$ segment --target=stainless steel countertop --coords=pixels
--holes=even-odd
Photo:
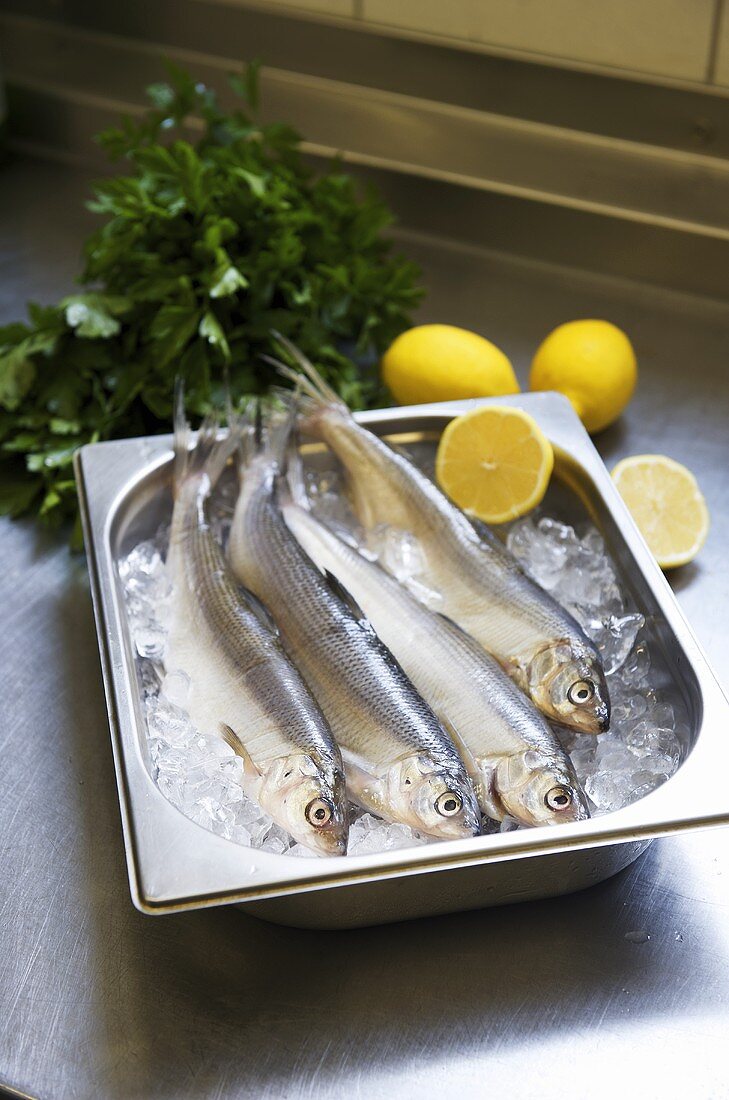
[[[360,931],[321,934],[267,925],[230,908],[155,919],[136,913],[129,899],[109,741],[85,567],[57,536],[5,520],[0,527],[1,675],[0,749],[0,1081],[26,1094],[45,1097],[352,1097],[492,1094],[527,1097],[566,1091],[572,1096],[728,1097],[725,1044],[729,1024],[729,830],[656,842],[637,863],[613,880],[572,897]],[[426,266],[430,295],[422,316],[478,328],[504,346],[523,378],[532,349],[553,325],[570,317],[602,315],[624,326],[635,341],[641,366],[640,389],[626,417],[597,441],[609,464],[627,452],[664,450],[694,468],[708,498],[715,526],[699,562],[671,580],[724,685],[729,683],[727,631],[729,515],[727,464],[729,307],[500,256],[411,239],[406,246]],[[87,218],[80,209],[86,173],[29,160],[0,169],[0,320],[19,318],[26,296],[51,301],[70,287]]]

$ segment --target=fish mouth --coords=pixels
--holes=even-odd
[[[480,822],[470,821],[464,821],[456,823],[454,822],[445,827],[439,826],[437,830],[432,829],[426,834],[436,839],[442,840],[461,839],[471,839],[480,835],[482,830]],[[425,832],[422,826],[420,826],[420,831]]]
[[[320,857],[337,857],[346,856],[349,836],[341,832],[328,835],[317,835],[313,837],[309,835],[306,839],[299,839],[301,844]]]
[[[459,838],[472,838],[481,835],[482,831],[482,820],[480,811],[476,808],[469,806],[468,810],[458,822],[459,827],[457,833],[455,830],[453,835]]]
[[[611,715],[609,703],[601,700],[589,710],[576,710],[566,715],[555,712],[552,719],[567,728],[572,729],[584,734],[601,734],[609,731]]]

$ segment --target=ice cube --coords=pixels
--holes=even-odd
[[[639,692],[633,691],[629,694],[616,696],[611,708],[611,728],[628,728],[642,717],[647,712],[648,706],[645,697]],[[613,686],[611,683],[611,693]]]
[[[282,854],[288,850],[290,846],[290,840],[288,834],[274,823],[261,841],[260,846],[261,850],[267,851],[276,854]]]
[[[425,560],[421,545],[417,539],[411,532],[389,525],[380,525],[373,531],[368,544],[376,553],[384,568],[399,580],[404,581],[418,576],[424,571]]]
[[[406,825],[397,823],[388,823],[368,813],[364,813],[353,821],[350,828],[348,852],[351,855],[364,855],[424,843]]]
[[[624,683],[633,686],[639,686],[646,683],[651,663],[648,647],[645,642],[640,642],[624,662],[622,676]]]
[[[166,634],[158,625],[149,623],[142,623],[134,629],[134,641],[136,650],[140,657],[152,660],[161,660],[164,654],[166,645]]]
[[[617,775],[629,772],[634,765],[634,758],[629,749],[620,739],[613,735],[608,734],[601,737],[596,750],[595,759],[597,768],[602,771],[607,771]]]
[[[630,752],[641,759],[651,771],[671,775],[678,765],[681,753],[680,745],[673,730],[654,727],[649,721],[643,720],[634,726],[626,737],[626,745]]]
[[[519,559],[526,570],[535,581],[547,590],[553,589],[560,579],[568,559],[568,546],[575,533],[572,529],[547,518],[542,518],[536,526],[531,516],[512,526],[507,537],[507,548]]]
[[[638,639],[644,618],[626,603],[600,533],[591,525],[577,529],[548,516],[533,514],[510,525],[506,544],[530,574],[576,616],[600,651],[609,680],[612,709],[611,732],[597,737],[572,732],[564,739],[577,774],[598,814],[608,812],[648,793],[675,771],[681,756],[673,702],[652,683],[649,646]],[[170,531],[162,527],[156,536],[137,545],[119,565],[119,574],[138,661],[138,678],[145,711],[151,764],[160,790],[188,816],[210,830],[239,844],[314,858],[315,854],[293,840],[243,791],[241,762],[222,740],[196,731],[184,708],[189,701],[190,683],[183,671],[170,668],[161,682],[156,665],[164,656],[167,628],[174,603],[164,559]],[[443,597],[429,585],[423,548],[411,532],[384,526],[376,530],[370,551],[345,499],[339,472],[322,471],[305,474],[314,512],[353,545],[379,560],[424,603],[439,610]],[[356,855],[391,850],[427,842],[403,824],[387,822],[356,808],[351,821],[349,852]],[[218,538],[225,539],[233,502],[234,481],[231,477],[228,490],[214,499],[211,515]],[[509,831],[518,824],[508,818],[504,823],[487,822],[488,831]]]
[[[630,782],[626,774],[613,774],[608,771],[600,770],[587,777],[585,784],[585,791],[598,810],[608,812],[621,808],[629,799],[631,791]]]
[[[161,685],[161,694],[177,707],[184,707],[187,701],[190,690],[190,679],[184,671],[178,669],[166,673]]]
[[[184,790],[185,786],[184,779],[181,775],[171,775],[160,772],[156,779],[157,784],[160,790],[171,803],[181,809],[183,808],[184,800]]]
[[[573,766],[579,780],[583,783],[588,775],[589,775],[595,770],[596,766],[594,751],[582,749],[570,754]]]
[[[146,713],[148,732],[149,736],[157,736],[175,745],[183,746],[194,743],[196,732],[187,715],[181,710],[158,695],[147,697]]]
[[[236,843],[250,847],[251,845],[251,835],[245,827],[237,819],[232,827],[229,840],[230,839],[236,842]]]
[[[154,540],[150,540],[137,544],[119,566],[119,574],[126,592],[131,596],[136,596],[148,602],[167,599],[171,593],[171,584],[165,568],[165,564],[159,549]]]
[[[645,620],[642,614],[635,612],[621,616],[609,614],[603,618],[593,618],[583,624],[588,634],[595,642],[602,657],[605,674],[611,675],[621,668],[633,648],[637,635],[644,625]]]
[[[676,724],[676,720],[674,707],[669,703],[657,698],[651,707],[648,708],[649,717],[654,726],[666,729],[674,729]]]

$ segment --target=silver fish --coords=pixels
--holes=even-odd
[[[439,838],[460,838],[480,833],[480,814],[465,768],[448,734],[367,622],[357,619],[298,545],[285,523],[276,499],[278,474],[290,427],[289,422],[270,431],[265,445],[257,451],[250,429],[243,426],[241,486],[229,539],[229,557],[238,578],[270,608],[278,624],[285,649],[304,676],[323,709],[343,753],[349,793],[362,806],[383,817],[408,824],[417,831]]]
[[[469,770],[482,811],[499,822],[507,815],[526,825],[555,824],[589,817],[585,798],[569,759],[544,717],[485,650],[451,621],[425,607],[395,579],[320,523],[304,505],[305,492],[297,474],[297,465],[293,460],[288,471],[293,496],[280,498],[285,521],[305,551],[320,569],[334,576],[368,620],[417,688],[448,728]]]
[[[425,557],[425,572],[418,578],[440,594],[442,611],[491,653],[547,717],[585,733],[597,733],[609,729],[610,703],[602,662],[594,645],[571,615],[526,575],[518,563],[492,533],[481,539],[469,519],[408,459],[355,421],[350,411],[294,346],[283,338],[278,338],[300,365],[300,372],[279,364],[279,369],[302,389],[303,430],[328,444],[346,471],[353,510],[369,535],[384,527],[413,532]]]
[[[237,584],[209,524],[206,512],[207,499],[237,441],[231,438],[220,441],[212,424],[201,428],[196,447],[190,452],[180,397],[176,417],[175,445],[174,506],[167,563],[174,590],[174,606],[165,661],[167,668],[183,670],[190,679],[189,715],[202,732],[223,737],[244,760],[242,784],[246,793],[299,842],[321,855],[343,855],[346,850],[348,823],[344,775],[340,753],[322,713],[303,680],[284,653],[264,608]]]

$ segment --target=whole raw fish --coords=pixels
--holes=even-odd
[[[301,676],[287,658],[263,608],[238,585],[209,525],[206,509],[208,497],[236,443],[231,437],[218,442],[215,426],[204,426],[191,452],[180,397],[176,416],[175,445],[174,505],[167,565],[174,589],[173,612],[165,661],[168,670],[184,670],[190,681],[188,712],[194,724],[203,732],[224,737],[244,761],[242,786],[253,799],[299,842],[322,855],[344,855],[349,827],[341,756],[326,721]]]
[[[350,795],[366,808],[387,819],[404,822],[419,831],[438,838],[466,837],[480,833],[480,814],[466,770],[450,737],[368,623],[355,616],[303,551],[287,527],[276,500],[277,481],[291,423],[288,419],[268,433],[265,444],[254,438],[250,427],[242,429],[243,451],[240,494],[235,509],[229,543],[229,557],[238,578],[265,603],[275,617],[285,649],[301,671],[320,704],[343,752]]]
[[[589,817],[585,800],[569,759],[544,717],[485,650],[451,621],[429,610],[375,562],[368,560],[317,520],[303,504],[304,491],[293,460],[288,473],[294,496],[281,499],[284,520],[312,561],[338,581],[360,608],[418,690],[448,728],[469,770],[482,811],[495,820],[502,820],[507,814],[526,825],[553,824]]]
[[[306,396],[300,400],[304,414],[303,430],[325,442],[340,460],[346,472],[350,497],[357,517],[369,536],[389,527],[414,533],[425,558],[425,571],[417,578],[440,595],[439,609],[489,651],[542,712],[555,721],[589,734],[609,729],[610,704],[602,663],[596,648],[572,616],[530,578],[494,535],[481,538],[470,521],[412,462],[355,421],[349,409],[322,380],[312,366],[289,341],[278,338],[300,365],[300,373],[278,363],[283,374],[296,381]]]

